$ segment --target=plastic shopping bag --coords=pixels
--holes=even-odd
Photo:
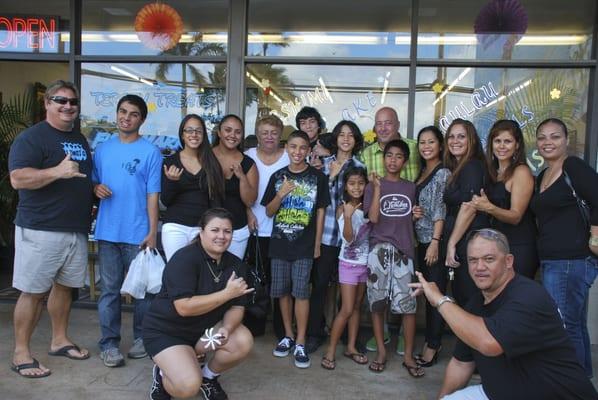
[[[146,268],[147,264],[145,260],[146,258],[145,250],[141,250],[130,264],[128,271],[120,291],[121,294],[128,294],[137,299],[143,299],[145,296],[147,285],[147,275]]]
[[[162,284],[162,276],[165,265],[164,261],[159,253],[156,249],[152,249],[148,250],[146,248],[147,254],[145,255],[147,278],[147,284],[146,291],[152,294],[156,294],[160,291]]]

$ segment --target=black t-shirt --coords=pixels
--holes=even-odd
[[[587,257],[591,254],[588,246],[589,230],[585,227],[581,214],[571,190],[562,175],[551,185],[541,193],[537,189],[545,171],[542,171],[537,178],[536,190],[530,203],[531,208],[537,218],[539,231],[538,236],[538,252],[540,259],[579,259]],[[591,211],[590,221],[592,225],[598,225],[598,174],[585,161],[570,155],[564,162],[562,168],[568,175],[578,196],[590,203]]]
[[[247,302],[247,296],[243,296],[233,299],[209,312],[198,316],[184,317],[178,314],[174,305],[174,300],[201,295],[206,295],[223,290],[233,271],[237,276],[247,278],[247,267],[240,259],[228,252],[224,253],[219,264],[206,253],[199,243],[192,243],[177,251],[166,265],[163,273],[161,290],[152,301],[150,308],[146,314],[143,321],[144,334],[160,334],[184,338],[189,341],[196,341],[203,335],[205,330],[212,327],[223,318],[224,314],[233,306],[245,306]],[[219,282],[215,282],[214,278],[208,267],[209,263],[215,275],[219,277]]]
[[[476,294],[464,308],[470,313],[483,317],[486,327],[505,351],[501,356],[487,357],[469,347],[458,339],[454,353],[456,359],[466,362],[474,361],[482,379],[482,385],[487,396],[491,399],[525,400],[536,399],[540,400],[561,399],[565,400],[580,399],[597,399],[598,395],[576,359],[575,351],[568,337],[554,301],[540,284],[518,274],[493,301],[485,305],[482,294]]]
[[[470,202],[474,194],[480,195],[480,190],[486,187],[487,178],[484,166],[481,160],[472,159],[465,164],[456,178],[445,188],[444,199],[447,209],[443,232],[444,239],[448,240],[453,229],[462,202]],[[466,232],[477,229],[489,227],[489,221],[486,213],[478,212]],[[461,240],[465,240],[466,234],[465,234]]]
[[[24,189],[19,190],[19,200],[16,217],[14,223],[21,227],[38,230],[65,232],[78,232],[87,234],[90,228],[93,191],[91,178],[92,168],[92,161],[91,152],[86,138],[78,132],[71,131],[67,132],[56,129],[47,122],[43,121],[20,133],[12,144],[9,155],[9,171],[25,168],[45,169],[57,166],[63,161],[67,154],[71,153],[71,160],[77,162],[81,173],[86,174],[86,178],[59,179],[41,188],[32,190]]]
[[[192,174],[184,168],[180,160],[180,151],[169,157],[164,160],[164,164],[167,168],[173,165],[184,170],[178,181],[167,179],[162,169],[161,190],[160,199],[167,208],[163,220],[164,223],[175,223],[188,226],[197,226],[200,219],[204,212],[210,208],[222,206],[222,202],[216,199],[210,199],[206,172],[203,168],[196,174]]]
[[[287,166],[277,171],[271,176],[261,202],[262,206],[267,206],[274,198],[283,182],[285,177],[296,184],[296,188],[284,198],[279,209],[274,216],[272,232],[269,249],[269,257],[292,261],[304,258],[313,259],[316,229],[316,219],[317,209],[327,207],[330,203],[330,196],[328,188],[328,178],[320,171],[309,165],[305,170],[299,173],[292,173]]]
[[[248,221],[247,222],[246,206],[241,199],[240,190],[240,180],[233,174],[231,178],[225,180],[225,198],[223,207],[233,214],[233,229],[239,229],[247,225]],[[244,173],[247,174],[248,172],[255,163],[252,158],[244,155],[240,165]]]

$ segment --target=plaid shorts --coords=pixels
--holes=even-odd
[[[271,297],[278,298],[290,294],[295,298],[300,299],[308,299],[310,296],[309,284],[311,268],[313,263],[313,259],[300,259],[291,261],[273,258],[271,261],[271,273],[272,277],[271,286]]]
[[[407,285],[413,281],[414,273],[414,267],[413,260],[402,253],[390,243],[377,243],[369,253],[368,264],[367,294],[371,312],[380,312],[385,310],[388,303],[390,303],[391,313],[398,314],[414,314],[416,311],[416,299],[411,296],[412,289]]]

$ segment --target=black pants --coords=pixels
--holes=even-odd
[[[264,271],[269,288],[271,284],[271,261],[268,256],[270,239],[269,237],[259,237],[259,249],[262,260]],[[278,340],[282,339],[285,335],[285,332],[278,299],[271,299],[272,303],[272,310],[273,330]],[[249,239],[247,253],[248,260],[252,263],[255,262],[256,252],[256,238],[252,235]],[[267,323],[264,319],[263,324]]]
[[[338,258],[340,251],[339,247],[328,246],[321,244],[321,256],[314,261],[311,273],[312,290],[310,297],[310,306],[307,330],[307,336],[322,337],[326,337],[324,311],[327,290],[332,277],[335,271],[338,267]]]
[[[516,272],[533,280],[535,276],[540,263],[535,242],[533,242],[526,244],[510,244],[510,251],[514,256],[514,268]]]
[[[427,265],[425,259],[426,252],[430,244],[428,243],[418,243],[417,256],[418,268],[422,273],[427,282],[434,282],[442,293],[446,293],[448,269],[445,266],[445,246],[441,245],[439,247],[438,261],[432,266]],[[426,300],[426,318],[425,339],[428,348],[436,350],[440,347],[442,334],[445,325],[445,321],[435,307]]]

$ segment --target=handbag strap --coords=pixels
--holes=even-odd
[[[575,199],[583,220],[588,227],[590,224],[590,220],[589,222],[588,217],[585,212],[588,211],[588,206],[586,202],[577,194],[574,188],[571,180],[567,172],[563,170],[562,172],[565,182],[570,188]]]
[[[263,267],[263,260],[260,249],[259,241],[259,237],[256,230],[251,234],[254,235],[255,241],[255,270],[264,277],[265,275]]]

